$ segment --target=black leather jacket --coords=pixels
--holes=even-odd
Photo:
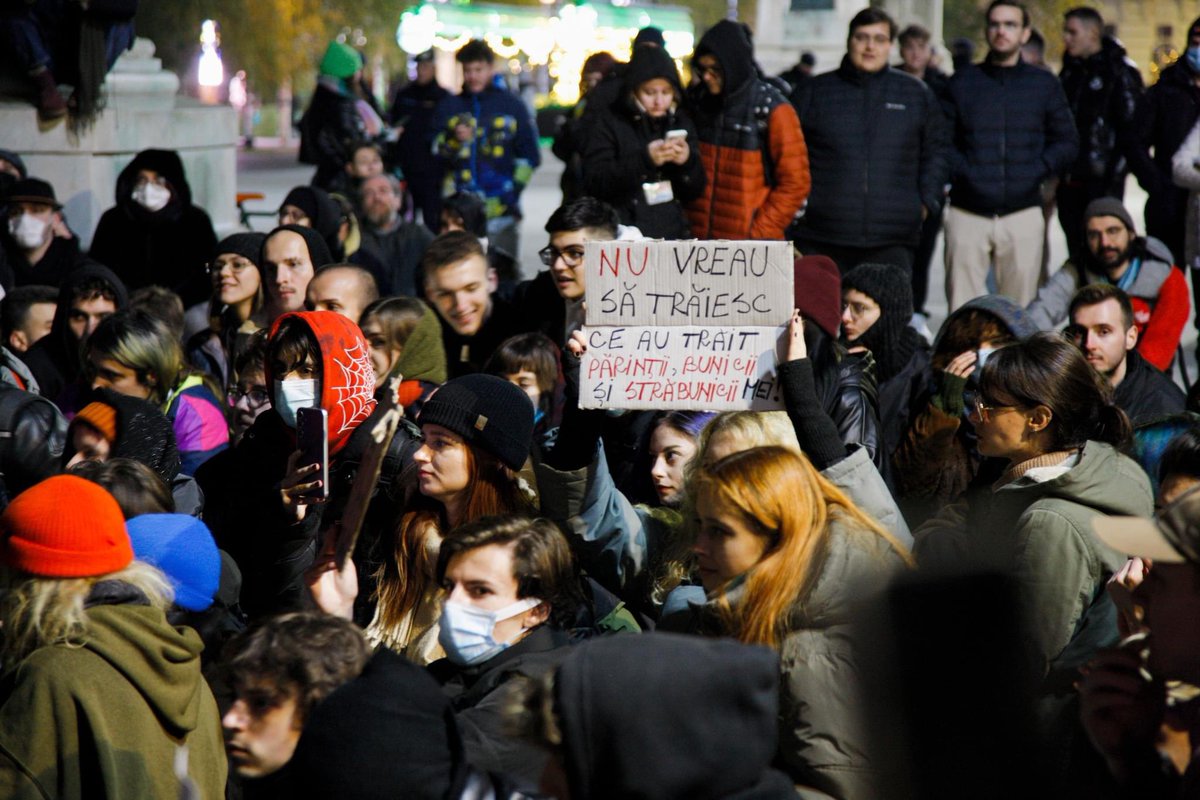
[[[1104,37],[1100,52],[1086,58],[1065,56],[1060,78],[1075,120],[1080,142],[1079,153],[1067,176],[1068,180],[1095,184],[1105,189],[1123,187],[1128,170],[1124,149],[1118,145],[1129,133],[1143,89],[1140,73],[1127,59],[1125,49],[1110,37]]]
[[[851,450],[853,445],[866,448],[879,472],[886,480],[890,479],[889,459],[881,442],[878,405],[878,388],[873,372],[873,360],[847,357],[845,351],[839,344],[825,339],[814,351],[813,363],[817,395],[823,408],[837,426],[842,442]]]
[[[55,406],[48,400],[5,383],[0,383],[0,459],[0,509],[6,506],[11,498],[32,485],[59,472],[67,433],[67,422]]]

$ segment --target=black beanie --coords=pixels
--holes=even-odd
[[[418,425],[434,424],[439,425],[459,435],[467,442],[489,452],[511,469],[520,470],[528,457],[534,430],[534,408],[528,396],[518,387],[499,377],[483,374],[472,374],[450,380],[438,389],[424,404],[416,420]]]
[[[868,348],[875,358],[880,383],[895,374],[909,361],[916,343],[916,332],[909,326],[913,313],[913,298],[910,278],[905,270],[892,264],[863,263],[848,271],[842,278],[843,295],[848,290],[858,291],[874,300],[881,308],[880,318],[853,343]]]
[[[266,264],[265,253],[266,240],[283,231],[293,232],[301,236],[305,241],[314,271],[334,262],[329,248],[325,240],[318,231],[307,227],[290,224],[289,225],[279,226],[266,235],[262,241],[262,250],[256,263],[261,266]]]
[[[248,260],[257,267],[259,266],[263,243],[266,237],[262,232],[240,232],[229,235],[215,246],[212,255],[213,259],[223,254],[236,254]]]
[[[281,206],[292,205],[302,210],[309,220],[311,224],[332,247],[332,242],[336,237],[341,219],[341,210],[337,203],[322,189],[309,186],[300,186],[292,189],[285,198]]]

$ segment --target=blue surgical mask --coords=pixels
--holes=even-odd
[[[273,406],[287,426],[294,429],[297,425],[297,410],[303,408],[313,408],[317,406],[317,379],[296,379],[274,382]]]
[[[1200,74],[1200,46],[1191,46],[1185,52],[1185,57],[1188,65],[1193,73]]]
[[[979,348],[976,352],[977,357],[976,368],[976,372],[981,372],[985,364],[990,356],[995,353],[997,348]]]
[[[494,611],[486,611],[446,600],[443,604],[438,641],[450,661],[461,666],[471,666],[485,662],[511,646],[512,642],[499,642],[492,637],[497,623],[515,616],[538,606],[542,601],[536,598],[526,598]]]

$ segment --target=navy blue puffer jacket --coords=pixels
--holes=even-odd
[[[951,204],[966,211],[987,216],[1002,215],[1041,205],[1040,185],[1045,179],[1062,174],[1074,163],[1078,149],[1078,134],[1064,93],[1057,78],[1051,73],[1023,63],[1005,68],[986,62],[959,70],[951,80],[953,136]]]
[[[794,100],[808,146],[812,187],[805,216],[797,224],[804,238],[848,246],[863,247],[917,243],[921,229],[923,204],[934,216],[940,210],[949,167],[943,112],[932,91],[921,81],[889,66],[876,73],[863,73],[844,59],[840,69],[817,76],[798,90]]]

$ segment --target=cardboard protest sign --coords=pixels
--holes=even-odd
[[[782,398],[775,379],[775,345],[790,317],[794,305],[792,251],[788,242],[754,241],[589,242],[585,247],[587,352],[581,367],[581,406],[587,408],[727,410],[768,410],[782,408]]]

